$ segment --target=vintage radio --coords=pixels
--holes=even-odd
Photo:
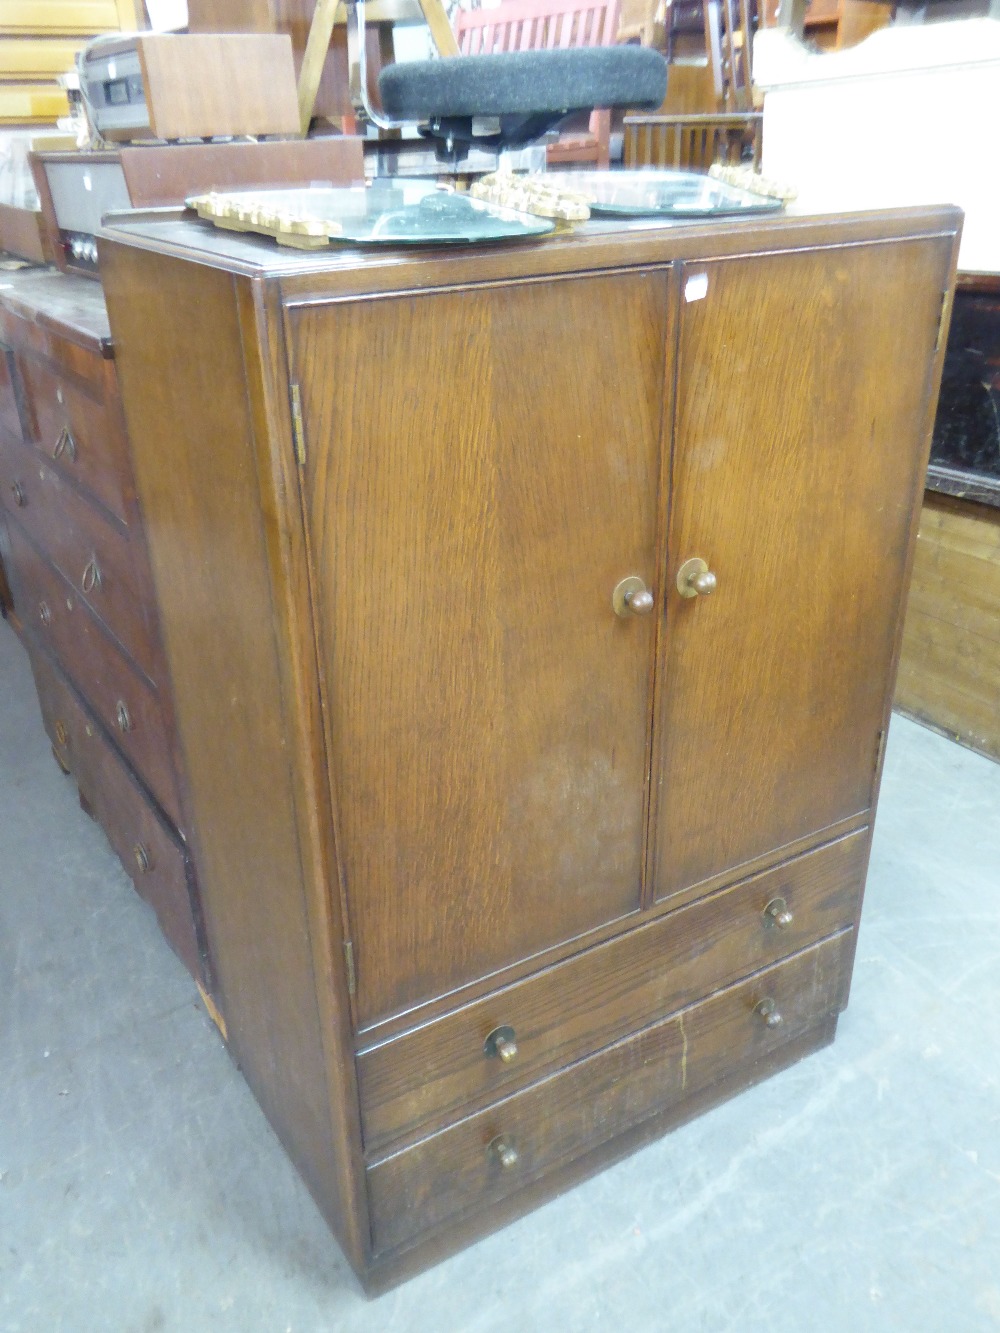
[[[305,140],[189,145],[131,146],[105,151],[45,151],[31,154],[32,171],[41,203],[50,249],[58,266],[64,270],[96,275],[96,234],[106,213],[179,204],[189,195],[217,189],[260,188],[315,182],[326,184],[360,183],[365,178],[361,139],[341,136]]]
[[[81,91],[94,130],[107,141],[133,141],[294,134],[300,132],[297,93],[291,38],[280,34],[182,34],[138,33],[99,39],[89,45],[78,59]]]

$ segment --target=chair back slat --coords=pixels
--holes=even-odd
[[[572,48],[615,44],[620,15],[620,0],[504,0],[500,5],[489,9],[458,10],[454,16],[454,28],[460,54],[469,55],[513,51]]]

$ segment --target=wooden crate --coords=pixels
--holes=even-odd
[[[928,492],[923,507],[903,641],[895,704],[903,712],[991,758],[1000,759],[1000,508]]]

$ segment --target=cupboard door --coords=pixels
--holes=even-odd
[[[637,574],[657,595],[655,545],[667,314],[666,273],[656,271],[491,287],[301,308],[289,314],[294,376],[300,384],[306,443],[304,502],[314,573],[313,592],[337,844],[357,972],[357,1017],[364,1026],[639,909],[641,899],[655,614],[618,617],[611,596],[622,577]]]
[[[922,485],[935,344],[950,261],[950,238],[929,238],[723,260],[687,266],[683,272],[667,569],[666,626],[656,740],[658,805],[653,892],[659,900],[870,807],[879,739],[887,702],[913,516]],[[681,596],[676,583],[683,563],[702,558],[718,583],[708,595]]]

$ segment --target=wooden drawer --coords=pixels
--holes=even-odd
[[[367,1172],[374,1250],[382,1254],[453,1217],[502,1197],[662,1111],[696,1097],[738,1067],[748,1068],[780,1045],[804,1033],[844,1006],[850,965],[852,930],[846,930],[594,1055],[410,1147],[369,1166]],[[516,1160],[501,1163],[497,1139],[516,1154]]]
[[[26,435],[60,473],[85,490],[124,524],[129,519],[130,471],[118,403],[109,403],[67,376],[56,373],[52,367],[33,357],[21,356],[19,364],[27,412]],[[101,388],[101,379],[95,376],[94,388]]]
[[[14,522],[8,524],[16,587],[22,618],[61,665],[110,735],[177,828],[181,823],[169,734],[157,693],[134,668],[102,630],[98,622],[36,550]]]
[[[59,760],[77,780],[83,800],[101,825],[140,895],[150,904],[168,941],[196,978],[204,975],[192,903],[191,869],[181,845],[168,826],[149,803],[97,723],[52,662],[36,649],[30,655],[46,730]]]
[[[417,1030],[361,1052],[357,1061],[365,1141],[369,1151],[442,1120],[462,1106],[495,1098],[671,1012],[693,995],[703,995],[854,922],[866,861],[868,831],[864,829],[668,915],[471,1004]],[[509,1065],[484,1053],[484,1040],[501,1026],[512,1027],[518,1053]],[[765,909],[780,897],[793,917],[780,927]]]
[[[161,675],[159,640],[152,626],[152,597],[142,552],[120,526],[105,518],[34,452],[16,445],[0,446],[0,487],[8,508],[78,596],[85,601],[144,673],[155,682]]]

